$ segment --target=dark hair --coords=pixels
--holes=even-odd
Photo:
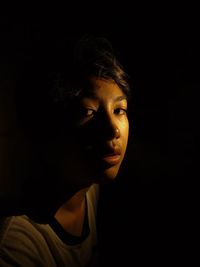
[[[112,47],[108,39],[97,37],[86,36],[79,40],[75,47],[73,55],[72,63],[70,69],[64,68],[64,72],[62,71],[55,74],[52,85],[51,91],[53,99],[59,102],[65,102],[65,104],[72,100],[75,97],[80,96],[86,92],[90,89],[89,83],[88,82],[90,77],[95,77],[107,80],[113,80],[129,98],[130,96],[130,90],[129,85],[127,81],[128,79],[127,75],[123,69],[121,65],[116,58]]]
[[[129,85],[127,81],[127,75],[116,58],[112,47],[109,41],[104,38],[89,36],[83,36],[75,45],[72,53],[70,49],[58,51],[53,55],[52,50],[49,49],[46,58],[44,55],[36,57],[35,63],[28,70],[28,76],[27,73],[23,76],[22,82],[18,88],[18,110],[24,126],[28,126],[29,130],[35,128],[34,135],[36,132],[38,127],[41,127],[40,132],[45,132],[44,129],[49,130],[51,128],[50,134],[54,132],[53,129],[59,129],[63,124],[63,120],[66,120],[65,111],[75,105],[77,97],[80,97],[90,89],[89,82],[89,78],[94,77],[109,80],[114,80],[129,99],[130,93]]]

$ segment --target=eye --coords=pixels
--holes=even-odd
[[[91,108],[81,107],[78,112],[77,123],[78,126],[84,125],[86,123],[90,121],[94,118],[95,114],[97,111]]]
[[[127,113],[127,109],[125,108],[116,108],[115,110],[114,108],[114,113],[117,115],[126,115]]]
[[[86,109],[85,115],[88,117],[93,116],[95,112],[93,109]]]
[[[91,117],[95,114],[96,111],[94,109],[90,108],[81,108],[81,117],[86,117],[84,118]]]

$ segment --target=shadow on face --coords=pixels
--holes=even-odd
[[[100,182],[112,180],[116,177],[124,157],[128,141],[129,125],[127,115],[127,98],[118,85],[111,80],[107,80],[92,78],[90,81],[92,89],[79,99],[79,106],[76,112],[78,113],[77,118],[75,132],[69,139],[67,136],[66,144],[65,157],[64,172],[68,173],[68,162],[70,162],[70,166],[73,166],[72,172],[76,173],[77,168],[80,172],[78,176],[80,180],[84,181],[83,174],[87,177],[86,181]]]

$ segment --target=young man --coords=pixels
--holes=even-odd
[[[99,185],[107,183],[116,178],[125,154],[128,140],[129,126],[127,115],[127,104],[129,93],[129,88],[124,71],[114,56],[111,46],[106,40],[99,38],[84,38],[79,42],[74,51],[72,61],[60,65],[62,70],[52,72],[46,84],[43,72],[38,80],[33,80],[30,88],[25,85],[23,92],[23,98],[19,98],[19,114],[23,118],[22,122],[33,145],[38,163],[41,167],[38,173],[34,172],[34,181],[27,192],[26,200],[29,206],[25,215],[8,217],[2,221],[0,240],[0,266],[49,266],[67,266],[71,267],[80,266],[95,266],[97,253],[96,214],[99,189]],[[34,95],[30,97],[28,89],[32,91]]]

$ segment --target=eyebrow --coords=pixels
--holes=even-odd
[[[122,101],[123,100],[127,100],[127,96],[123,95],[115,97],[112,99],[116,102]]]
[[[119,102],[124,100],[128,100],[128,97],[125,95],[119,95],[121,96],[114,97],[111,99],[115,102]],[[95,100],[95,99],[99,99],[98,98],[93,92],[89,91],[90,92],[86,92],[88,93],[82,96],[85,97],[91,98]]]

